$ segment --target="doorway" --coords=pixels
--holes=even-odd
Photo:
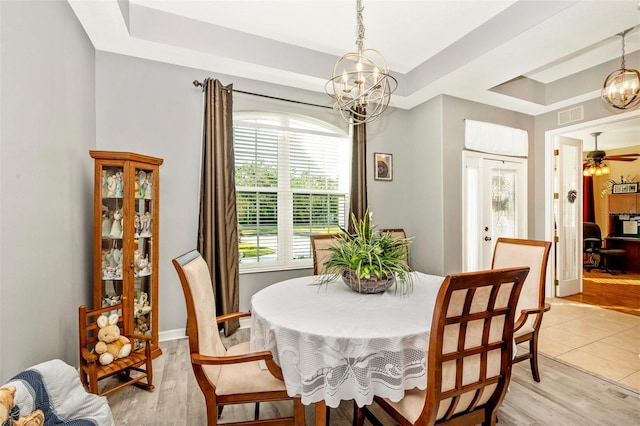
[[[547,132],[545,138],[545,177],[545,239],[555,242],[549,263],[550,267],[548,273],[551,279],[547,280],[546,294],[551,297],[565,295],[557,292],[560,279],[566,272],[560,257],[556,235],[560,240],[565,232],[564,225],[558,225],[555,219],[557,214],[554,197],[554,193],[558,193],[559,198],[563,196],[554,185],[554,174],[558,165],[554,156],[554,149],[560,137],[567,137],[581,140],[585,151],[591,151],[594,147],[594,139],[591,133],[603,131],[611,133],[621,131],[621,127],[635,129],[635,136],[631,137],[632,142],[627,144],[613,147],[615,149],[638,144],[640,129],[640,111],[632,111],[592,121]],[[595,188],[596,205],[599,202],[606,205],[608,196],[599,193],[607,191],[598,184]],[[602,145],[602,137],[600,137],[598,149],[611,150],[611,146]],[[582,261],[582,245],[581,242],[575,252],[579,254],[578,260]],[[620,176],[612,174],[610,178],[619,180]],[[616,138],[616,143],[624,143],[620,138]],[[580,264],[579,270],[582,279],[583,270]],[[583,223],[577,223],[581,231]],[[582,195],[582,189],[577,192]]]
[[[463,158],[463,272],[490,269],[494,246],[498,237],[526,238],[527,226],[527,159],[467,151],[463,151]]]

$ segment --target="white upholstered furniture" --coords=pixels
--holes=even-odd
[[[324,273],[324,264],[328,259],[331,253],[329,248],[334,246],[334,243],[337,238],[340,238],[338,234],[323,234],[321,235],[313,235],[310,237],[313,259],[313,267],[314,275],[319,275]]]
[[[551,243],[546,241],[519,239],[499,238],[495,246],[492,264],[492,268],[500,268],[520,266],[528,266],[530,270],[519,298],[515,317],[514,336],[516,344],[529,342],[528,352],[515,356],[513,362],[515,363],[529,359],[533,378],[539,383],[540,377],[537,354],[538,350],[538,341],[543,314],[550,309],[550,305],[545,303],[545,281],[547,265]]]
[[[376,397],[375,401],[403,426],[440,424],[452,426],[473,425],[496,425],[497,412],[507,390],[511,373],[515,306],[529,267],[522,268],[498,269],[450,275],[446,277],[439,292],[432,319],[428,354],[426,390],[419,389],[409,390],[401,400]],[[366,417],[372,418],[371,412],[365,407],[356,408],[355,423],[362,426]]]
[[[207,426],[217,425],[218,414],[225,405],[234,404],[256,403],[255,419],[257,424],[267,422],[259,419],[258,403],[262,401],[274,401],[291,399],[288,395],[278,367],[272,364],[272,353],[268,351],[250,352],[248,341],[228,348],[222,344],[218,328],[218,324],[234,318],[249,316],[249,313],[233,313],[216,317],[216,306],[212,282],[207,264],[198,251],[193,250],[174,259],[173,263],[180,279],[186,302],[187,312],[187,324],[192,367],[199,386],[204,395],[207,409]],[[293,417],[280,418],[278,425],[289,424],[299,426],[304,426],[304,408],[300,402],[300,398],[293,394]],[[258,361],[265,361],[269,369],[262,369]],[[270,419],[271,424],[276,424],[274,419]]]

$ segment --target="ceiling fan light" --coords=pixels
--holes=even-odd
[[[589,169],[587,168],[586,167],[583,171],[583,176],[587,177],[591,176],[589,172]]]
[[[603,173],[601,168],[597,168],[595,172],[595,176],[602,176]]]
[[[593,165],[588,168],[589,174],[593,176],[596,172],[596,167]]]
[[[607,175],[610,174],[611,171],[608,165],[604,164],[601,168],[602,173],[603,175]]]

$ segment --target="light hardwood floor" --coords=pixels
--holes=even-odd
[[[558,360],[542,355],[540,359],[542,383],[533,382],[527,362],[514,365],[510,389],[500,410],[498,423],[502,426],[549,425],[574,426],[627,426],[640,425],[640,392],[629,387],[588,373]],[[169,425],[173,426],[190,425],[206,425],[204,399],[196,383],[189,362],[188,345],[186,339],[160,342],[164,354],[154,361],[154,383],[157,389],[152,393],[130,386],[108,397],[117,425]],[[331,425],[340,426],[352,425],[352,402],[344,401],[339,407],[331,411]],[[221,421],[234,421],[252,418],[253,406],[226,407]],[[291,405],[286,403],[261,403],[261,417],[272,417],[277,412],[291,412]],[[395,424],[375,406],[371,409],[385,425]],[[313,407],[306,407],[307,424],[313,424]],[[243,329],[233,337],[240,340],[248,338],[248,329]]]

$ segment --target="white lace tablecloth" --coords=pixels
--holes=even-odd
[[[406,295],[394,292],[395,286],[381,294],[360,294],[351,290],[341,281],[321,286],[311,285],[318,277],[302,277],[274,284],[256,293],[251,300],[252,321],[251,350],[270,350],[274,355],[274,360],[282,369],[289,396],[301,395],[303,403],[307,405],[323,400],[331,407],[337,407],[341,400],[355,400],[359,406],[370,404],[375,394],[398,402],[403,396],[405,390],[415,388],[426,389],[426,355],[435,300],[443,278],[414,272],[413,292]]]

